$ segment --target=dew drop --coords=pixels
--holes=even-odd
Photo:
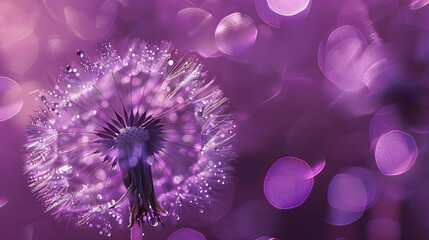
[[[150,165],[153,165],[154,161],[153,157],[149,156],[147,159],[147,163]]]
[[[158,226],[159,222],[155,217],[150,217],[148,221],[149,224],[153,227],[154,227]]]
[[[66,67],[66,71],[68,72],[72,72],[72,67],[68,65]]]
[[[80,50],[77,51],[77,56],[81,58],[84,57],[84,52]]]

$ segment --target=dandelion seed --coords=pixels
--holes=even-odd
[[[235,158],[233,143],[235,136],[233,116],[228,112],[227,99],[205,72],[197,60],[172,48],[171,43],[165,42],[155,45],[136,40],[119,52],[125,53],[121,58],[109,42],[105,41],[98,47],[99,59],[93,61],[87,53],[80,50],[76,53],[82,70],[69,66],[61,70],[54,91],[43,91],[39,92],[40,108],[32,117],[26,130],[28,134],[26,164],[29,185],[33,192],[56,219],[70,219],[79,226],[100,226],[100,233],[110,236],[113,222],[119,225],[129,216],[131,228],[136,222],[140,225],[146,222],[150,227],[158,227],[168,221],[175,223],[187,209],[195,208],[200,209],[208,207],[214,197],[224,186],[226,177],[230,175],[232,170],[229,162]],[[208,162],[220,162],[215,168]]]

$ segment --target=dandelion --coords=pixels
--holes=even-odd
[[[190,210],[197,210],[202,214],[230,180],[232,168],[229,162],[235,158],[233,146],[236,126],[232,114],[228,112],[227,99],[196,58],[191,57],[173,48],[169,42],[162,42],[158,45],[134,39],[121,51],[121,57],[107,40],[95,49],[100,57],[93,61],[86,52],[77,51],[80,67],[68,66],[61,69],[53,90],[39,92],[40,109],[35,112],[26,130],[28,135],[26,162],[26,171],[30,188],[47,210],[59,220],[63,219],[80,227],[95,228],[98,232],[109,236],[113,225],[122,225],[129,221],[129,227],[146,223],[154,228],[168,222],[174,223]]]

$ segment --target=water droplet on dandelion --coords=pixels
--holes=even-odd
[[[80,50],[78,50],[76,54],[77,54],[77,56],[81,58],[84,57],[84,52]]]
[[[150,217],[148,221],[150,225],[154,227],[158,226],[159,222],[155,217]]]
[[[147,158],[147,162],[149,165],[153,165],[154,161],[153,157],[148,156],[150,157]]]

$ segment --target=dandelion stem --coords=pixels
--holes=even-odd
[[[131,240],[142,240],[143,238],[142,226],[137,225],[139,224],[134,224],[132,228],[131,229]]]

